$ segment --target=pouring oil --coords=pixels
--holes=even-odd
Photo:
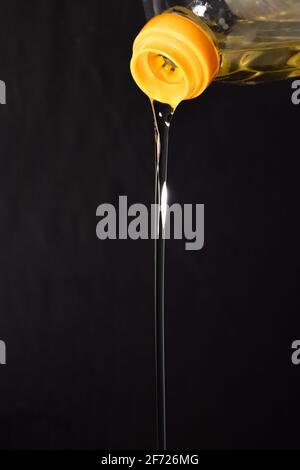
[[[156,380],[156,448],[159,450],[166,450],[167,445],[166,440],[166,385],[165,362],[165,237],[166,221],[165,217],[167,200],[167,178],[168,158],[169,134],[171,122],[174,111],[171,106],[154,101],[152,101],[152,105],[154,120],[155,146],[155,205],[156,209],[155,220],[155,241],[154,264],[155,280],[154,284],[155,316],[155,358]]]
[[[300,8],[298,0],[259,1],[251,0],[210,0],[206,2],[201,0],[164,0],[164,2],[155,2],[155,12],[160,14],[151,19],[136,38],[131,63],[131,71],[135,81],[151,100],[154,118],[156,150],[155,155],[155,200],[157,212],[155,219],[155,344],[156,370],[156,413],[157,433],[156,446],[158,450],[166,450],[167,445],[166,424],[165,332],[165,225],[164,210],[159,210],[159,205],[163,209],[167,202],[167,178],[169,134],[172,117],[177,106],[184,100],[196,98],[206,89],[213,80],[226,81],[241,84],[251,84],[300,76]]]

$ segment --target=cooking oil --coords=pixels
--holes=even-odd
[[[156,210],[155,219],[155,240],[154,263],[155,280],[154,284],[155,314],[155,357],[156,381],[156,448],[160,450],[166,450],[166,385],[165,362],[165,232],[166,228],[165,223],[165,207],[167,203],[167,178],[168,158],[169,134],[171,122],[174,111],[172,107],[152,100],[152,105],[154,120],[155,146],[155,206]]]
[[[222,49],[221,58],[221,65],[217,80],[224,80],[244,84],[255,84],[275,80],[287,79],[300,76],[300,40],[295,39],[296,27],[299,35],[300,23],[284,22],[269,23],[265,24],[244,22],[240,21],[230,36],[227,37],[226,46]],[[255,33],[255,40],[252,40],[250,45],[250,39]],[[278,47],[279,38],[284,39]]]
[[[210,17],[206,22],[196,13],[200,11],[195,2],[195,6],[191,5],[191,9],[180,7],[171,8],[169,11],[189,18],[210,34],[217,47],[220,57],[220,68],[215,79],[219,81],[226,81],[241,84],[256,84],[271,81],[292,78],[300,76],[300,3],[298,7],[298,14],[293,10],[292,15],[283,9],[279,12],[266,15],[252,15],[247,19],[242,19],[226,10],[217,20]],[[235,1],[227,2],[229,5]]]
[[[272,80],[292,78],[300,76],[300,0],[143,0],[150,17],[154,16],[142,30],[135,40],[131,65],[131,72],[137,84],[148,96],[152,104],[155,128],[155,206],[157,211],[155,221],[155,342],[156,364],[156,414],[157,432],[156,449],[165,451],[167,446],[166,431],[166,388],[165,365],[165,222],[162,207],[166,202],[167,186],[168,146],[171,121],[176,108],[183,100],[195,98],[202,94],[213,80],[224,81],[240,84],[255,84]]]

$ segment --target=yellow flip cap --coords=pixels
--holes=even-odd
[[[148,22],[136,38],[133,47],[133,54],[131,62],[131,72],[135,81],[142,91],[152,99],[172,106],[175,109],[181,101],[197,97],[206,89],[217,74],[220,66],[220,59],[218,51],[213,41],[209,35],[201,26],[184,16],[172,13],[164,13],[153,18]]]

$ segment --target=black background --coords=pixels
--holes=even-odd
[[[0,337],[7,345],[7,365],[0,367],[0,448],[5,449],[142,449],[154,446],[153,245],[151,241],[99,241],[96,237],[96,209],[101,202],[116,203],[119,195],[127,195],[130,203],[151,203],[154,191],[154,168],[152,118],[147,99],[136,87],[129,74],[132,41],[145,20],[140,0],[27,0],[0,1],[0,78],[7,84],[7,105],[0,107]],[[205,203],[205,248],[199,252],[186,252],[182,241],[169,241],[167,249],[167,384],[168,446],[175,449],[299,448],[300,369],[291,364],[291,343],[300,337],[298,279],[299,253],[298,229],[298,136],[300,108],[291,103],[291,81],[253,87],[213,84],[201,98],[181,105],[176,114],[172,130],[169,174],[170,202]]]

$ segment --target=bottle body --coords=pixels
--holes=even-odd
[[[243,84],[251,84],[300,76],[300,0],[164,0],[143,0],[148,18],[168,11],[184,16],[197,23],[206,30],[214,42],[220,55],[220,68],[215,79]]]

